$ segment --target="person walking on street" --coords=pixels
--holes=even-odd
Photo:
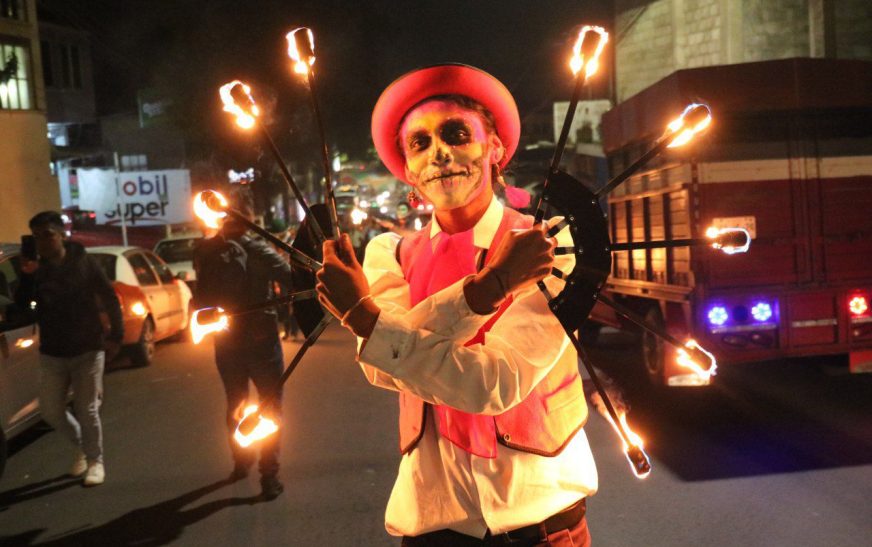
[[[243,448],[234,441],[233,434],[249,395],[249,381],[254,383],[261,401],[267,398],[274,400],[278,415],[270,417],[278,422],[280,418],[282,388],[280,381],[284,362],[275,309],[266,309],[232,319],[228,329],[215,335],[215,358],[227,400],[226,419],[234,465],[230,478],[237,480],[245,477],[254,461],[253,447]],[[242,223],[229,218],[218,235],[200,242],[194,253],[194,265],[198,280],[197,295],[198,307],[219,306],[230,311],[248,305],[261,303],[274,297],[274,283],[280,284],[289,292],[292,286],[291,269],[287,261],[264,240],[251,237]],[[282,493],[284,485],[278,480],[280,435],[276,434],[260,442],[259,472],[263,498],[273,499]],[[240,188],[229,195],[231,205],[250,219],[255,218],[251,195]]]
[[[85,486],[94,486],[104,483],[105,475],[100,407],[102,399],[104,364],[118,353],[123,336],[122,310],[112,284],[96,260],[87,254],[81,244],[66,240],[62,215],[53,211],[45,211],[34,216],[29,222],[39,258],[33,261],[23,256],[21,281],[15,295],[16,303],[23,309],[31,309],[34,305],[40,333],[40,354],[41,384],[39,400],[42,418],[75,446],[75,456],[70,475],[82,478]],[[110,331],[105,337],[100,315],[102,309],[109,317]],[[72,387],[74,415],[67,410],[67,397]]]

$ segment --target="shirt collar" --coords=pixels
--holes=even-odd
[[[490,205],[481,218],[473,228],[473,242],[476,247],[484,249],[489,248],[494,238],[502,220],[504,207],[495,196],[493,196]],[[439,224],[434,211],[431,217],[430,239],[432,239],[437,235],[443,231]]]

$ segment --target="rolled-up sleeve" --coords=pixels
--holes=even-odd
[[[515,295],[514,300],[486,335],[484,344],[463,346],[491,316],[476,314],[470,310],[463,293],[463,280],[425,299],[409,310],[409,289],[395,258],[396,238],[390,236],[381,240],[374,239],[368,248],[364,270],[370,280],[374,298],[382,310],[372,334],[361,349],[358,359],[368,380],[375,385],[389,389],[407,391],[430,403],[447,405],[467,412],[481,414],[499,414],[520,403],[568,350],[569,341],[558,321],[549,310],[544,296],[533,286]],[[571,271],[574,261],[571,255],[558,256],[557,267],[566,272]],[[562,290],[562,281],[550,277],[546,282],[553,294]],[[558,236],[558,244],[567,246],[568,230]]]

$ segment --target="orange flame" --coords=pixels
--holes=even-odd
[[[708,384],[712,376],[716,375],[717,364],[716,359],[713,354],[704,349],[695,340],[691,339],[685,343],[686,348],[678,348],[676,360],[679,365],[692,371],[704,382]],[[704,360],[708,362],[704,365],[698,361]],[[693,358],[690,353],[693,353]]]
[[[751,240],[751,236],[749,231],[743,228],[719,228],[712,226],[706,230],[706,237],[713,240],[711,246],[715,249],[719,250],[729,255],[747,252],[750,246]],[[729,242],[729,240],[739,233],[743,233],[745,243],[740,245],[736,245]]]
[[[219,92],[223,105],[223,110],[232,114],[236,117],[236,122],[242,129],[249,129],[255,125],[256,119],[260,114],[260,110],[251,96],[251,87],[237,79],[220,87]],[[245,94],[241,96],[249,104],[241,105],[234,96],[234,92],[238,94],[240,90],[234,90],[237,86],[241,86],[241,91]]]
[[[300,27],[289,32],[286,36],[288,43],[288,55],[294,62],[294,71],[299,74],[307,74],[309,70],[309,66],[313,65],[315,61],[314,50],[314,36],[312,30],[306,27]],[[309,51],[302,51],[298,48],[296,32],[305,31],[307,35]]]
[[[621,431],[608,412],[604,412],[602,409],[600,412],[608,421],[620,438],[623,446],[623,451],[631,463],[631,467],[637,478],[642,479],[646,478],[650,473],[650,466],[644,472],[640,472],[638,468],[633,464],[633,460],[630,456],[631,451],[644,453],[644,442],[642,438],[629,427],[626,418],[626,412],[617,409],[618,418],[621,425],[632,445],[628,445],[621,434]]]
[[[190,328],[192,337],[193,344],[199,344],[208,334],[222,331],[227,329],[229,325],[229,319],[224,310],[218,307],[196,310],[192,315]]]
[[[226,198],[220,193],[216,191],[209,190],[199,192],[195,197],[193,201],[193,209],[196,216],[203,221],[206,226],[213,229],[219,229],[221,226],[221,221],[228,215],[225,211],[215,208],[216,200],[218,205],[222,208],[226,208],[229,204]]]
[[[668,124],[667,129],[667,134],[675,135],[668,148],[680,147],[688,142],[697,134],[708,128],[712,121],[711,111],[707,105],[700,103],[692,103],[686,107],[680,116]]]
[[[583,67],[585,70],[585,77],[589,78],[598,71],[599,63],[599,58],[609,38],[608,32],[601,27],[586,25],[580,31],[576,42],[573,48],[573,55],[570,61],[570,67],[574,75],[577,75]]]
[[[278,431],[278,426],[275,421],[263,415],[260,411],[258,405],[249,405],[242,411],[242,417],[237,426],[233,436],[235,441],[242,447],[247,447],[273,434]]]

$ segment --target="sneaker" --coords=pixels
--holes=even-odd
[[[89,463],[83,482],[84,486],[94,486],[103,484],[105,477],[105,472],[104,465],[99,462]]]
[[[85,454],[81,450],[77,450],[74,460],[69,472],[69,475],[73,477],[80,477],[85,474],[88,469],[88,465],[87,460]]]
[[[272,500],[278,497],[284,491],[283,484],[273,475],[269,476],[262,476],[260,481],[262,489],[261,496],[267,500]]]

